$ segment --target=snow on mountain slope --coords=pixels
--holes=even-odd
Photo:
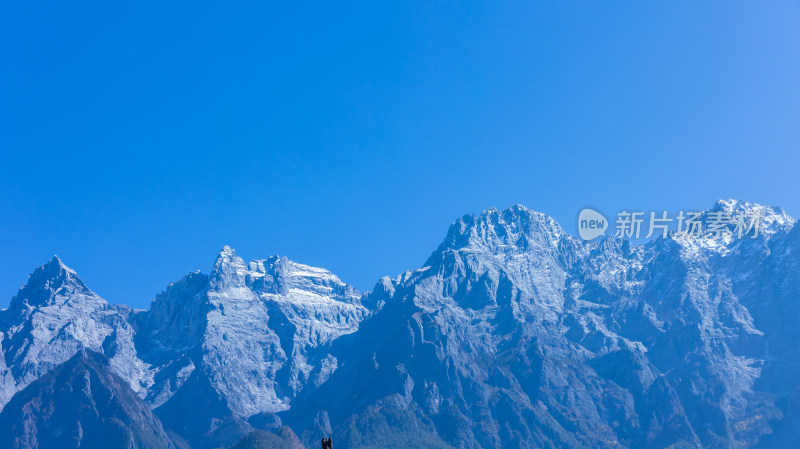
[[[320,384],[336,367],[336,360],[317,348],[324,348],[337,338],[355,332],[368,311],[360,302],[361,294],[351,286],[343,283],[334,275],[326,270],[295,263],[285,258],[273,258],[251,262],[251,286],[258,295],[269,307],[270,316],[278,325],[275,330],[289,359],[288,368],[278,373],[282,384],[288,386],[290,398],[295,396],[309,380],[310,373],[315,366],[321,366],[320,374],[312,381]]]
[[[230,248],[226,248],[220,253],[209,278],[209,284],[206,294],[210,309],[206,315],[206,326],[202,346],[203,353],[202,364],[218,392],[223,395],[234,413],[241,416],[249,416],[259,412],[273,412],[288,408],[288,399],[279,396],[274,380],[277,372],[287,361],[287,356],[280,344],[279,336],[269,327],[270,319],[267,306],[246,284],[247,266]]]
[[[361,294],[326,270],[299,264],[277,256],[247,263],[226,246],[220,253],[209,275],[195,272],[172,284],[154,300],[149,311],[137,313],[134,317],[137,348],[141,357],[154,367],[153,383],[146,397],[168,426],[176,427],[175,431],[190,439],[198,433],[219,433],[219,422],[226,422],[232,435],[251,430],[243,420],[257,414],[273,413],[288,409],[296,395],[309,383],[319,383],[337,367],[336,360],[330,357],[326,348],[340,336],[355,332],[369,310],[360,303]],[[195,421],[174,422],[164,415],[170,411],[195,409],[209,402],[217,405]],[[194,442],[203,445],[219,442],[212,438]],[[316,367],[320,372],[312,379],[309,374]],[[183,388],[193,394],[178,394]]]
[[[638,247],[611,237],[582,243],[565,234],[551,218],[519,206],[460,218],[423,268],[392,280],[383,278],[369,297],[383,308],[360,324],[359,332],[336,341],[332,352],[343,366],[317,389],[306,392],[287,416],[297,426],[315,421],[316,431],[331,432],[355,448],[367,441],[377,442],[385,420],[413,427],[442,444],[458,447],[789,447],[797,432],[800,389],[796,343],[800,326],[800,279],[797,274],[798,233],[794,220],[779,209],[735,201],[719,201],[711,210],[763,214],[758,238],[667,236]]]
[[[230,421],[232,439],[253,429],[241,420],[260,413],[270,413],[287,409],[298,392],[311,382],[321,383],[338,365],[328,354],[325,347],[340,336],[354,332],[369,310],[360,303],[361,294],[326,270],[307,266],[277,257],[246,263],[226,246],[220,253],[209,275],[195,272],[172,284],[156,298],[149,311],[134,311],[122,306],[111,305],[90,290],[76,274],[56,257],[32,273],[28,282],[13,299],[9,308],[0,312],[0,348],[3,356],[0,365],[0,405],[7,403],[16,392],[69,359],[82,348],[104,353],[115,373],[129,382],[132,389],[157,410],[191,409],[207,401],[219,404],[216,415]],[[190,433],[200,429],[205,432],[217,425],[211,416],[196,423],[180,423],[181,428]],[[168,403],[184,387],[194,393],[178,395],[177,403]],[[213,444],[215,440],[201,437],[199,444]],[[321,372],[311,379],[310,372],[318,367]]]
[[[235,415],[245,417],[262,412],[274,412],[287,409],[296,393],[309,381],[308,374],[314,366],[334,364],[324,352],[324,347],[339,336],[354,332],[368,310],[359,303],[360,293],[326,270],[295,263],[278,257],[246,263],[226,246],[220,253],[209,276],[193,273],[173,284],[153,302],[151,309],[136,317],[139,328],[140,349],[146,359],[172,373],[172,377],[158,376],[150,397],[155,405],[161,405],[194,369],[200,368],[217,391],[224,397]]]
[[[2,336],[5,370],[1,377],[7,385],[11,384],[14,388],[4,388],[0,393],[0,406],[5,405],[13,394],[55,367],[69,359],[81,348],[88,348],[100,352],[105,352],[118,374],[128,381],[135,392],[142,392],[148,385],[147,365],[137,358],[133,345],[133,331],[126,319],[130,310],[124,307],[111,305],[87,288],[75,272],[55,257],[51,261],[35,270],[30,276],[28,282],[12,300],[9,308],[0,312],[0,332]]]
[[[411,447],[508,448],[559,447],[571,448],[670,447],[749,448],[791,447],[800,434],[800,227],[781,209],[740,201],[718,201],[703,217],[719,212],[762,216],[757,237],[667,235],[638,246],[611,236],[584,243],[568,235],[551,217],[519,206],[460,217],[422,268],[379,281],[371,293],[363,295],[327,271],[276,257],[246,262],[225,246],[208,276],[196,271],[169,285],[144,312],[110,305],[87,289],[74,272],[56,259],[38,269],[5,311],[0,312],[0,399],[7,401],[15,392],[84,347],[104,351],[112,367],[153,407],[167,430],[197,449],[230,445],[260,422],[274,421],[276,412],[310,444],[323,432],[345,447],[388,447],[390,440],[401,438]]]

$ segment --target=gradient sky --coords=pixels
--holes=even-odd
[[[166,284],[197,268],[208,272],[219,249],[228,243],[247,259],[281,254],[299,262],[323,266],[362,289],[370,289],[379,277],[419,267],[443,238],[449,224],[463,214],[520,203],[553,216],[573,234],[579,209],[706,209],[718,198],[739,198],[783,207],[795,217],[800,216],[800,7],[799,1],[553,2],[279,2],[45,2],[35,0],[0,4],[0,307],[5,307],[29,273],[56,253],[79,273],[91,288],[110,301],[144,308]]]

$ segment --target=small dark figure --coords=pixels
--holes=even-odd
[[[327,441],[324,437],[321,441],[322,447],[322,449],[332,449],[332,441],[330,437],[329,438],[328,436]]]

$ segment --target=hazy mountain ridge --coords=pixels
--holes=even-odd
[[[121,447],[139,449],[175,449],[174,445],[149,407],[133,392],[125,381],[114,373],[106,358],[101,354],[82,349],[70,359],[38,379],[14,396],[0,416],[0,444],[5,448],[32,449],[63,449],[93,447]]]
[[[362,295],[327,271],[275,257],[246,263],[224,247],[209,275],[193,272],[160,293],[146,312],[111,306],[90,291],[58,258],[38,269],[0,317],[3,356],[0,367],[0,398],[11,394],[84,347],[105,352],[113,369],[163,418],[164,426],[193,448],[232,443],[277,412],[310,446],[329,433],[344,447],[388,447],[402,438],[406,447],[791,447],[800,424],[800,228],[781,209],[733,200],[717,202],[710,211],[764,214],[758,238],[691,238],[672,234],[638,246],[608,236],[588,243],[570,236],[552,218],[520,206],[459,218],[421,269],[379,281],[372,292]],[[205,410],[193,416],[181,417],[181,410]]]

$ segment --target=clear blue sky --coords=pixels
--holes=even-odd
[[[552,215],[573,233],[578,210],[587,205],[605,210],[707,208],[717,199],[732,197],[782,206],[795,217],[800,216],[800,11],[799,1],[549,2],[254,2],[45,2],[35,0],[0,4],[0,307],[5,307],[29,272],[56,253],[106,299],[143,308],[166,284],[197,268],[208,272],[220,247],[228,243],[247,259],[280,254],[300,262],[326,267],[357,287],[368,290],[380,276],[419,267],[442,239],[450,222],[463,214],[520,203]]]

